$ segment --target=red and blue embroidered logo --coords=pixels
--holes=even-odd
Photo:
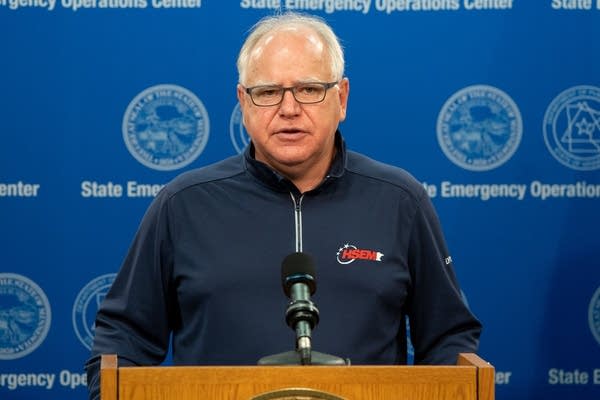
[[[384,255],[383,253],[375,250],[367,249],[362,249],[347,243],[338,249],[337,254],[337,261],[341,264],[349,264],[357,260],[361,260],[376,261],[381,262]]]

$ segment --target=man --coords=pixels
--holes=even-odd
[[[255,364],[261,357],[291,349],[295,337],[284,321],[285,298],[280,283],[280,263],[287,254],[306,251],[316,260],[318,289],[313,299],[320,309],[321,320],[313,335],[314,350],[350,359],[353,364],[403,364],[407,358],[405,316],[409,316],[415,363],[454,364],[459,352],[476,352],[481,325],[464,305],[436,214],[423,187],[406,172],[347,150],[337,126],[345,119],[350,82],[345,78],[343,52],[335,35],[325,23],[316,17],[287,13],[259,21],[243,46],[238,59],[239,82],[237,94],[251,143],[244,154],[181,175],[163,189],[148,210],[116,280],[98,312],[92,357],[88,362],[88,382],[92,399],[98,395],[98,356],[116,352],[122,365],[154,365],[163,361],[171,341],[174,365],[214,365]]]

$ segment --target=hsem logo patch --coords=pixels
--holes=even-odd
[[[384,255],[383,253],[378,251],[367,249],[362,249],[350,244],[346,244],[339,248],[337,252],[337,261],[341,264],[349,264],[357,260],[361,260],[376,261],[381,262]]]

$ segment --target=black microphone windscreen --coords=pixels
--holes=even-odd
[[[305,283],[310,288],[311,296],[316,290],[316,271],[315,264],[311,256],[306,253],[301,252],[298,252],[287,255],[282,262],[282,285],[285,293],[289,298],[291,286],[296,283]]]

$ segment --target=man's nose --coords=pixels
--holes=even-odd
[[[280,113],[285,115],[292,114],[297,114],[301,111],[301,106],[299,102],[295,98],[291,89],[289,89],[284,91],[282,101],[280,105]]]

